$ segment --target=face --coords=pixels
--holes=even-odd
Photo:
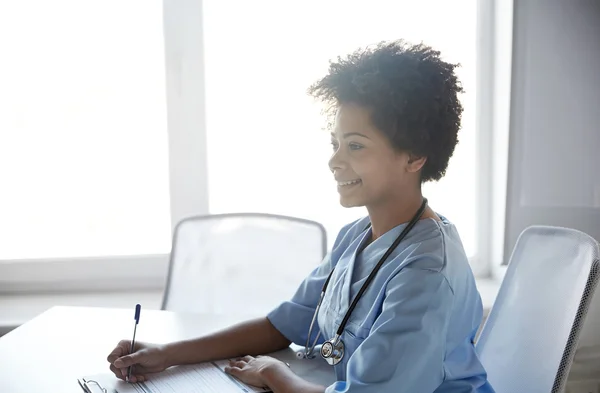
[[[363,107],[351,104],[343,104],[338,109],[331,138],[333,149],[333,154],[329,162],[329,166],[336,180],[341,203],[343,207],[374,206],[393,202],[411,187],[418,187],[420,182],[418,173],[425,161],[424,158],[414,159],[407,153],[399,151],[393,147],[387,137],[371,123],[369,111]]]

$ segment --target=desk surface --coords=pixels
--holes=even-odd
[[[108,354],[121,339],[130,339],[133,332],[133,310],[74,307],[54,307],[0,338],[0,392],[20,393],[42,392],[79,393],[83,392],[75,380],[79,377],[93,374],[110,372],[106,358]],[[223,328],[237,322],[225,316],[221,317],[193,314],[178,314],[164,311],[142,310],[141,316],[136,335],[136,340],[160,343],[195,337]],[[292,350],[284,356],[291,364],[294,358]],[[322,365],[315,366],[322,369]]]

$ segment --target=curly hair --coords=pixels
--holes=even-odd
[[[308,93],[326,104],[325,113],[332,118],[340,104],[351,103],[370,109],[372,124],[386,135],[396,150],[408,152],[416,156],[428,158],[421,171],[421,182],[438,180],[444,176],[450,159],[457,143],[463,109],[457,95],[464,91],[453,70],[460,65],[447,63],[440,58],[440,52],[422,43],[415,45],[399,40],[391,42],[382,42],[371,48],[359,49],[343,58],[338,56],[337,61],[330,61],[328,74],[308,88]]]

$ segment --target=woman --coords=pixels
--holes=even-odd
[[[160,371],[172,365],[238,357],[227,369],[228,373],[251,385],[270,387],[274,392],[421,393],[493,392],[472,343],[482,318],[482,305],[468,261],[456,229],[451,222],[430,208],[421,194],[421,183],[440,179],[444,174],[458,139],[462,109],[458,96],[462,89],[454,73],[454,65],[442,61],[438,52],[424,45],[410,45],[399,41],[380,44],[374,48],[358,51],[331,63],[328,74],[309,89],[310,94],[326,103],[333,122],[331,137],[333,152],[329,165],[338,186],[341,204],[346,207],[365,206],[369,216],[345,226],[340,232],[329,257],[305,279],[291,300],[283,303],[265,317],[243,323],[209,336],[163,345],[140,344],[133,355],[126,355],[130,341],[122,341],[107,358],[115,375],[122,379],[129,365],[136,364],[132,382],[144,380],[147,373]],[[299,378],[284,363],[267,356],[253,357],[288,347],[291,341],[302,346],[308,341],[322,343],[335,337],[337,332],[341,334],[321,351],[327,355],[343,343],[344,355],[335,366],[337,382],[328,387],[315,385]],[[313,331],[308,331],[325,282],[327,286]]]

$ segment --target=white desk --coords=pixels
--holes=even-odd
[[[110,372],[106,357],[120,339],[130,339],[133,332],[133,309],[115,309],[72,307],[54,307],[0,338],[0,393],[29,393],[33,392],[82,393],[76,378],[87,375]],[[136,340],[160,343],[195,337],[223,328],[237,322],[228,318],[194,314],[176,314],[170,312],[143,309],[136,335]],[[293,369],[298,370],[298,375],[308,375],[308,373],[330,373],[333,379],[333,369],[328,366],[319,358],[311,360],[296,360],[293,350],[289,349],[278,354],[291,364]]]

